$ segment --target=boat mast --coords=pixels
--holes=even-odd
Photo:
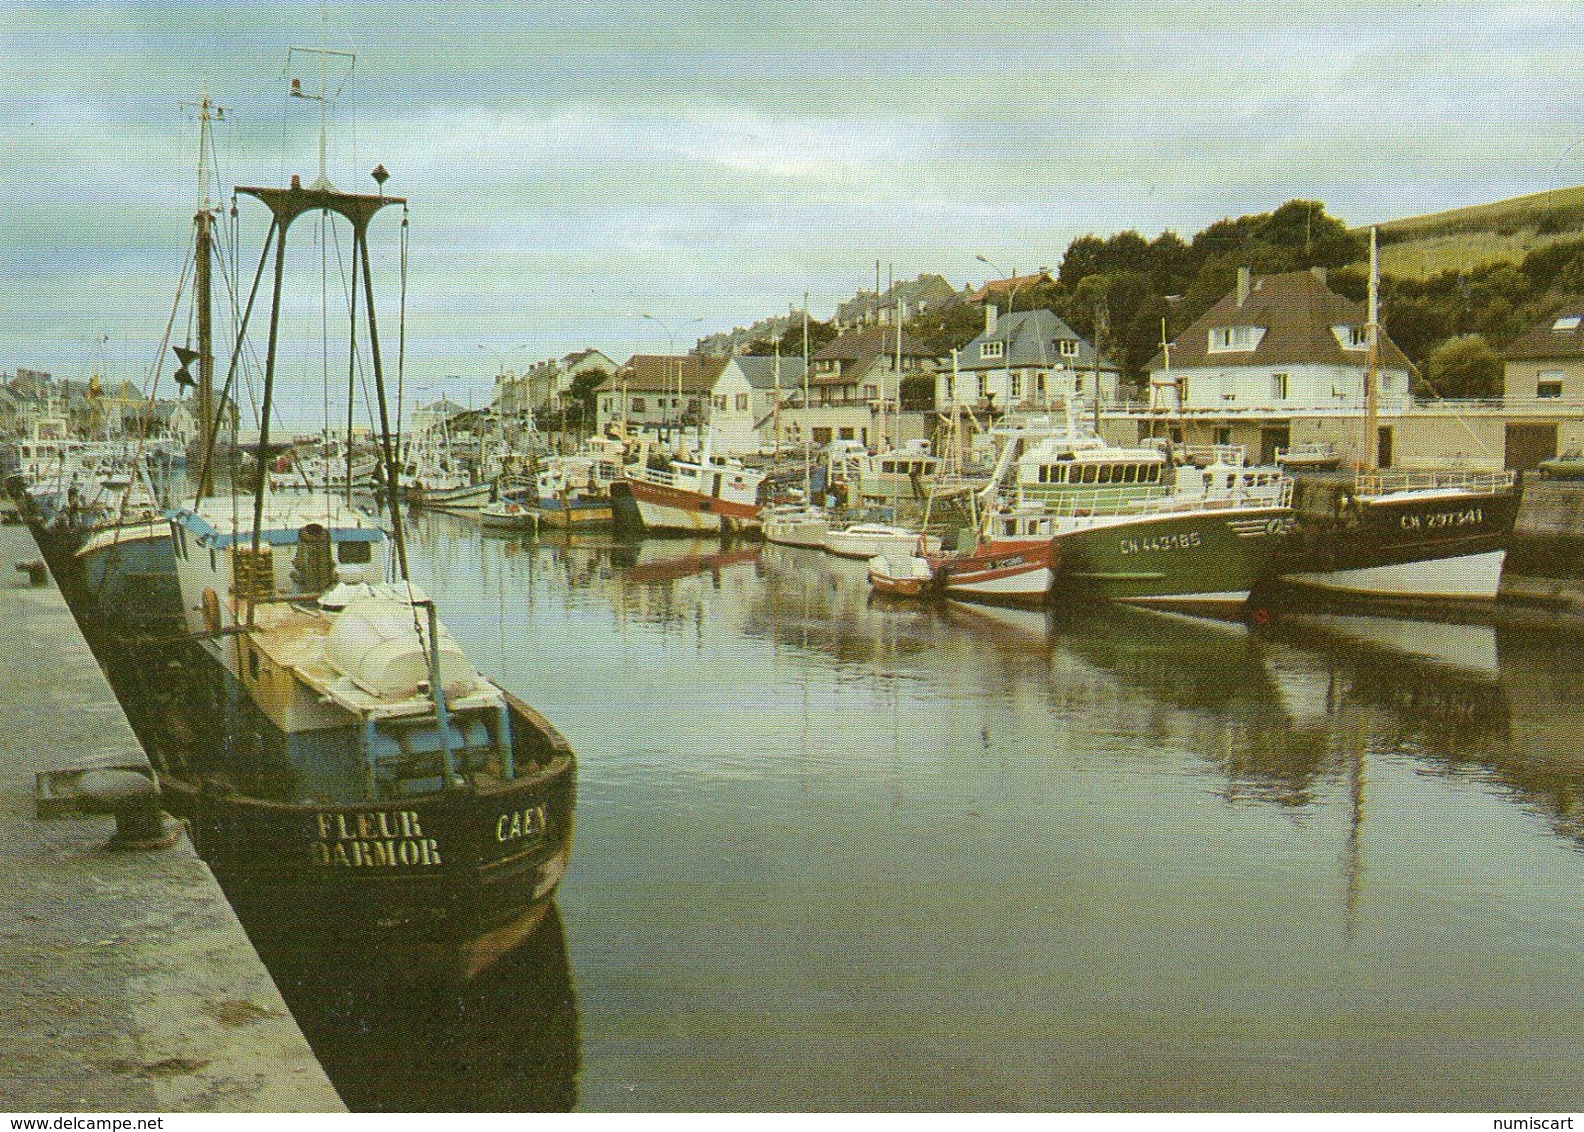
[[[1364,380],[1364,415],[1361,457],[1359,463],[1360,471],[1365,474],[1376,472],[1378,465],[1378,339],[1379,335],[1378,302],[1379,273],[1376,228],[1370,229],[1368,306],[1366,331],[1367,341],[1367,362]]]
[[[194,217],[195,237],[194,313],[197,325],[197,355],[178,349],[178,356],[184,363],[195,360],[198,365],[196,389],[198,435],[205,439],[206,451],[201,464],[196,493],[198,500],[207,497],[213,488],[212,462],[208,455],[213,446],[209,439],[218,424],[214,407],[214,359],[212,309],[213,207],[210,196],[211,120],[224,120],[226,110],[212,102],[204,91],[198,104],[199,119],[198,200]]]
[[[802,316],[803,375],[803,400],[804,420],[807,421],[810,404],[809,349],[809,315],[808,311],[809,295],[805,290]],[[808,437],[803,438],[805,453],[805,471],[804,494],[805,505],[808,505],[811,489],[812,431]]]

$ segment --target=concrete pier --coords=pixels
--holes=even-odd
[[[138,742],[57,589],[47,577],[37,586],[19,566],[42,557],[25,527],[0,526],[0,815],[0,1112],[94,1113],[346,1111],[215,881],[183,836],[166,849],[120,850],[106,847],[117,825],[111,816],[40,818],[35,794],[37,774],[89,761],[146,762]]]

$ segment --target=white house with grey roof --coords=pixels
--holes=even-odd
[[[1098,375],[1102,405],[1117,401],[1119,377],[1116,367],[1102,355],[1096,362],[1096,349],[1047,308],[1000,315],[993,303],[986,306],[986,330],[959,350],[954,373],[950,365],[936,374],[936,404],[944,408],[956,403],[966,407],[1002,410],[1051,408],[1073,398],[1090,404]]]
[[[752,454],[774,445],[778,403],[784,407],[794,400],[801,401],[804,367],[802,357],[744,356],[729,359],[712,387],[710,423],[713,437],[712,446],[717,453],[738,456]]]

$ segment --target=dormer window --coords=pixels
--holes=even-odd
[[[1004,343],[1000,341],[989,341],[981,343],[980,356],[981,360],[1001,359],[1004,355]]]
[[[1369,340],[1369,330],[1367,325],[1338,325],[1332,327],[1333,334],[1342,348],[1348,350],[1363,350],[1368,348]]]
[[[1569,332],[1578,330],[1584,320],[1584,316],[1574,314],[1561,316],[1552,323],[1552,331],[1557,332]]]
[[[1076,357],[1078,353],[1078,341],[1070,339],[1061,339],[1057,344],[1060,355],[1064,357]]]
[[[1253,351],[1264,334],[1264,328],[1252,326],[1229,326],[1213,328],[1209,332],[1208,350],[1213,353],[1224,352]]]

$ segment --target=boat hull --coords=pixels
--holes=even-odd
[[[541,715],[509,694],[506,698],[518,774],[508,780],[480,771],[454,787],[375,801],[347,792],[344,800],[298,801],[293,786],[293,758],[330,758],[357,740],[334,729],[288,735],[273,725],[223,667],[194,650],[183,667],[185,685],[173,696],[132,698],[139,730],[158,767],[166,807],[187,822],[193,844],[222,886],[250,935],[263,943],[340,947],[429,946],[463,949],[476,971],[526,938],[545,913],[568,864],[573,834],[575,758],[569,745]]]
[[[1038,607],[1048,603],[1056,572],[1057,547],[1051,539],[1025,542],[999,542],[987,544],[971,554],[942,561],[937,571],[942,592],[950,599],[986,604]]]
[[[414,505],[434,510],[478,510],[491,501],[494,489],[493,485],[487,482],[463,487],[439,489],[407,488],[406,498]]]
[[[1108,516],[1089,525],[1060,530],[1055,540],[1061,564],[1060,595],[1182,608],[1239,606],[1246,601],[1253,586],[1267,574],[1275,548],[1291,522],[1290,508],[1276,507],[1160,513],[1120,520]]]
[[[702,533],[729,533],[758,529],[760,509],[758,505],[741,503],[677,487],[630,479],[625,481],[646,529],[653,532]]]
[[[592,530],[610,526],[613,521],[613,507],[608,499],[573,499],[569,502],[558,498],[540,498],[535,505],[542,524],[556,529],[577,530]]]
[[[1519,497],[1516,491],[1389,493],[1373,499],[1339,498],[1337,507],[1300,514],[1279,548],[1275,568],[1284,582],[1342,593],[1423,600],[1487,601],[1496,599],[1504,557],[1518,512]]]
[[[915,532],[898,532],[893,534],[851,533],[844,531],[828,531],[823,542],[825,551],[839,557],[866,560],[879,556],[902,558],[921,550],[930,551],[939,549],[939,540],[925,537]]]
[[[822,515],[811,516],[806,512],[800,511],[794,514],[778,515],[765,514],[761,519],[761,530],[766,541],[779,545],[817,549],[823,548],[825,538],[829,530],[829,520]]]

